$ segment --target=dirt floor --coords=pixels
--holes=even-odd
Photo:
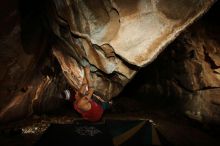
[[[179,113],[176,109],[174,103],[167,102],[149,101],[135,100],[131,98],[124,97],[120,97],[116,99],[115,98],[113,108],[105,113],[101,122],[107,119],[121,119],[125,120],[134,119],[143,119],[150,120],[164,136],[166,139],[176,146],[208,146],[220,146],[220,134],[211,127],[207,125],[203,125],[189,119],[183,115]],[[67,106],[57,111],[49,114],[41,115],[34,115],[23,120],[12,123],[5,124],[0,126],[0,146],[31,146],[36,142],[51,123],[68,124],[72,123],[76,120],[81,119],[79,115],[73,110]]]

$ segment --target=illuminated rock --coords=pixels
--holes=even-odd
[[[54,52],[63,69],[69,70],[65,63],[78,65],[77,70],[82,70],[81,66],[89,64],[91,65],[91,69],[95,77],[93,81],[95,86],[95,91],[99,93],[104,99],[110,99],[119,93],[123,88],[134,76],[139,69],[152,62],[169,43],[177,37],[179,33],[192,23],[205,12],[207,11],[214,1],[210,0],[173,0],[169,1],[163,0],[157,0],[153,1],[149,0],[126,0],[113,0],[109,1],[101,0],[84,0],[80,1],[76,0],[54,0],[55,9],[53,14],[50,17],[53,30],[57,37]],[[77,87],[82,80],[83,73],[80,73],[81,79],[79,79],[78,83],[74,82],[75,78],[80,74],[71,74],[74,72],[63,72],[72,86]],[[61,50],[62,57],[57,55],[56,50]],[[60,58],[66,58],[66,63],[62,59]]]

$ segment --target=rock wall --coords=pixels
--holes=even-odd
[[[159,55],[158,59],[138,73],[135,78],[128,87],[124,88],[129,92],[127,94],[139,96],[150,99],[160,97],[161,102],[168,100],[175,100],[181,111],[189,117],[204,123],[214,123],[219,124],[220,116],[220,75],[219,71],[220,67],[220,39],[219,35],[220,31],[220,23],[215,19],[220,16],[218,12],[220,5],[219,1],[204,17],[187,29],[170,45],[166,49],[163,53]]]
[[[170,0],[172,1],[158,0],[154,1],[148,0],[127,1],[117,0],[80,0],[50,0],[46,1],[42,0],[31,0],[9,1],[1,1],[1,6],[2,12],[0,16],[1,25],[0,38],[0,81],[0,122],[5,122],[18,119],[30,115],[35,112],[40,113],[48,111],[55,108],[59,104],[56,99],[57,94],[66,86],[67,82],[75,89],[78,90],[84,76],[83,67],[89,64],[92,73],[91,77],[93,81],[95,89],[95,94],[100,95],[103,99],[108,100],[118,95],[129,81],[134,78],[135,74],[142,68],[153,62],[156,58],[170,42],[176,38],[187,26],[191,24],[211,7],[215,0]],[[218,81],[214,81],[214,76],[211,84],[208,79],[204,81],[204,88],[210,84],[218,86]],[[191,84],[192,90],[200,88],[200,84],[196,86]],[[213,58],[213,53],[207,53],[208,59]],[[191,81],[187,75],[183,77]],[[212,68],[206,71],[211,72]],[[198,71],[196,67],[193,71]]]
[[[29,9],[25,5],[21,5],[25,8],[21,10],[19,1],[3,1],[0,6],[2,11],[0,19],[1,30],[0,33],[0,87],[0,122],[6,122],[20,119],[37,112],[39,113],[48,111],[51,109],[55,109],[59,103],[55,100],[54,96],[60,92],[65,85],[66,81],[59,68],[57,69],[58,64],[56,64],[50,52],[49,37],[49,31],[45,27],[42,22],[45,21],[40,14],[40,10],[32,5],[42,4],[39,0],[39,2],[32,3],[25,1],[22,4],[26,3],[31,8]]]
[[[100,95],[103,99],[108,100],[119,94],[127,83],[131,80],[140,68],[145,66],[154,60],[158,55],[166,46],[169,42],[176,38],[181,31],[185,29],[188,25],[192,23],[208,9],[214,1],[208,0],[173,0],[168,2],[164,0],[150,1],[152,0],[130,0],[126,1],[116,0],[94,0],[96,1],[84,0],[80,1],[74,0],[73,1],[67,0],[52,0],[52,12],[49,16],[51,25],[54,33],[57,37],[56,42],[53,47],[54,54],[57,58],[62,67],[64,74],[72,86],[77,90],[82,82],[83,74],[82,66],[89,65],[91,66],[92,76],[94,85],[95,93]],[[72,67],[67,67],[69,63]],[[75,69],[73,71],[73,65]]]

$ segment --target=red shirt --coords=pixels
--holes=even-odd
[[[81,114],[84,119],[92,122],[95,122],[100,120],[104,111],[101,105],[97,104],[95,101],[91,100],[89,100],[91,105],[91,109],[88,111],[84,112],[79,109],[75,103],[74,104],[74,109]]]

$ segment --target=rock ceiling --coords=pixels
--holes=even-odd
[[[168,44],[177,37],[179,33],[192,23],[205,12],[207,11],[214,1],[210,0],[172,0],[168,1],[164,0],[126,0],[111,0],[107,1],[103,0],[92,0],[94,1],[84,0],[80,1],[76,0],[54,0],[55,11],[51,17],[51,24],[53,27],[53,32],[57,35],[57,40],[53,52],[61,64],[64,74],[75,89],[78,89],[83,77],[83,73],[82,66],[90,64],[93,76],[94,85],[97,93],[102,95],[104,98],[109,99],[118,94],[123,88],[134,76],[140,68],[145,66],[153,61]]]

